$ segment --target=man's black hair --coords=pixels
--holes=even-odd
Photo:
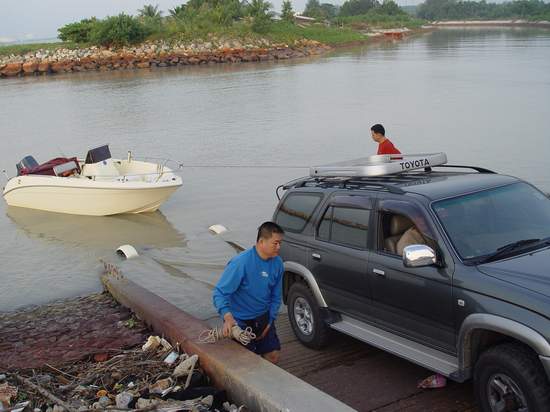
[[[284,230],[277,224],[273,222],[269,221],[268,221],[261,224],[258,229],[257,242],[261,239],[260,238],[266,239],[270,239],[272,237],[273,233],[284,234]]]
[[[385,128],[380,124],[376,124],[371,127],[371,131],[378,133],[384,136],[385,136]]]

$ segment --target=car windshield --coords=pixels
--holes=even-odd
[[[521,182],[441,201],[435,202],[433,208],[451,240],[457,251],[463,259],[475,261],[479,258],[493,254],[507,245],[520,241],[519,246],[526,244],[532,245],[534,239],[544,239],[550,237],[550,199],[528,184]]]

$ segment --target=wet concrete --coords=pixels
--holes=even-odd
[[[280,367],[345,403],[358,411],[381,411],[385,412],[404,411],[436,411],[455,412],[477,411],[473,397],[471,383],[459,384],[449,381],[445,388],[425,390],[417,389],[417,383],[433,373],[426,369],[345,335],[335,332],[327,347],[319,351],[310,349],[302,345],[295,336],[285,313],[280,315],[277,321],[277,328],[282,346]]]

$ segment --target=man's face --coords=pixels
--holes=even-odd
[[[279,255],[281,244],[284,235],[277,233],[273,233],[270,239],[260,238],[257,246],[260,250],[263,255],[269,258],[271,258]]]
[[[374,131],[371,130],[371,136],[374,141],[377,142],[379,141],[379,134],[374,132]]]

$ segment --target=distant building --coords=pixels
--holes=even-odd
[[[316,19],[298,14],[294,14],[294,19],[296,23],[309,24],[315,23],[316,21]]]

